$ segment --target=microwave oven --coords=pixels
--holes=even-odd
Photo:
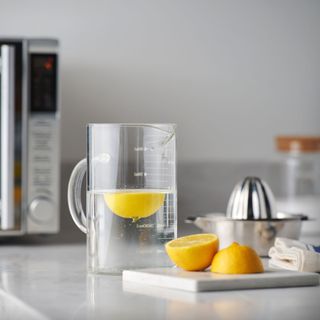
[[[60,123],[58,41],[53,39],[0,38],[0,138],[1,142],[0,151],[0,236],[15,236],[27,234],[50,234],[59,232],[59,191],[60,169],[60,144],[59,131]]]

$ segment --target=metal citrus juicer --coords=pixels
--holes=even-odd
[[[217,234],[219,236],[220,248],[224,248],[234,242],[236,242],[253,247],[260,256],[266,256],[276,237],[285,237],[293,239],[299,239],[301,230],[302,220],[308,220],[307,216],[300,214],[293,214],[277,212],[273,193],[267,183],[258,177],[247,177],[242,181],[235,185],[230,197],[225,215],[216,213],[209,213],[202,216],[194,217],[190,217],[185,220],[186,223],[192,223],[198,227],[204,232]]]

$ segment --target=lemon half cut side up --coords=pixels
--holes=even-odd
[[[209,267],[215,254],[218,251],[219,243],[218,237],[214,234],[196,234],[182,237],[172,240],[165,245],[166,251],[173,263],[184,270],[189,271],[200,271],[204,270]]]

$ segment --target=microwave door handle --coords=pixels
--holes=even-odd
[[[1,175],[1,216],[0,230],[7,230],[14,229],[15,225],[14,194],[14,106],[14,59],[15,55],[14,48],[8,45],[2,45],[1,48]]]

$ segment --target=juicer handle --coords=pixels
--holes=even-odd
[[[76,165],[72,172],[69,180],[68,189],[68,204],[70,213],[73,220],[77,226],[82,232],[86,233],[88,232],[87,225],[87,221],[85,213],[84,213],[81,201],[81,189],[83,178],[86,172],[87,168],[87,160],[83,159]]]

